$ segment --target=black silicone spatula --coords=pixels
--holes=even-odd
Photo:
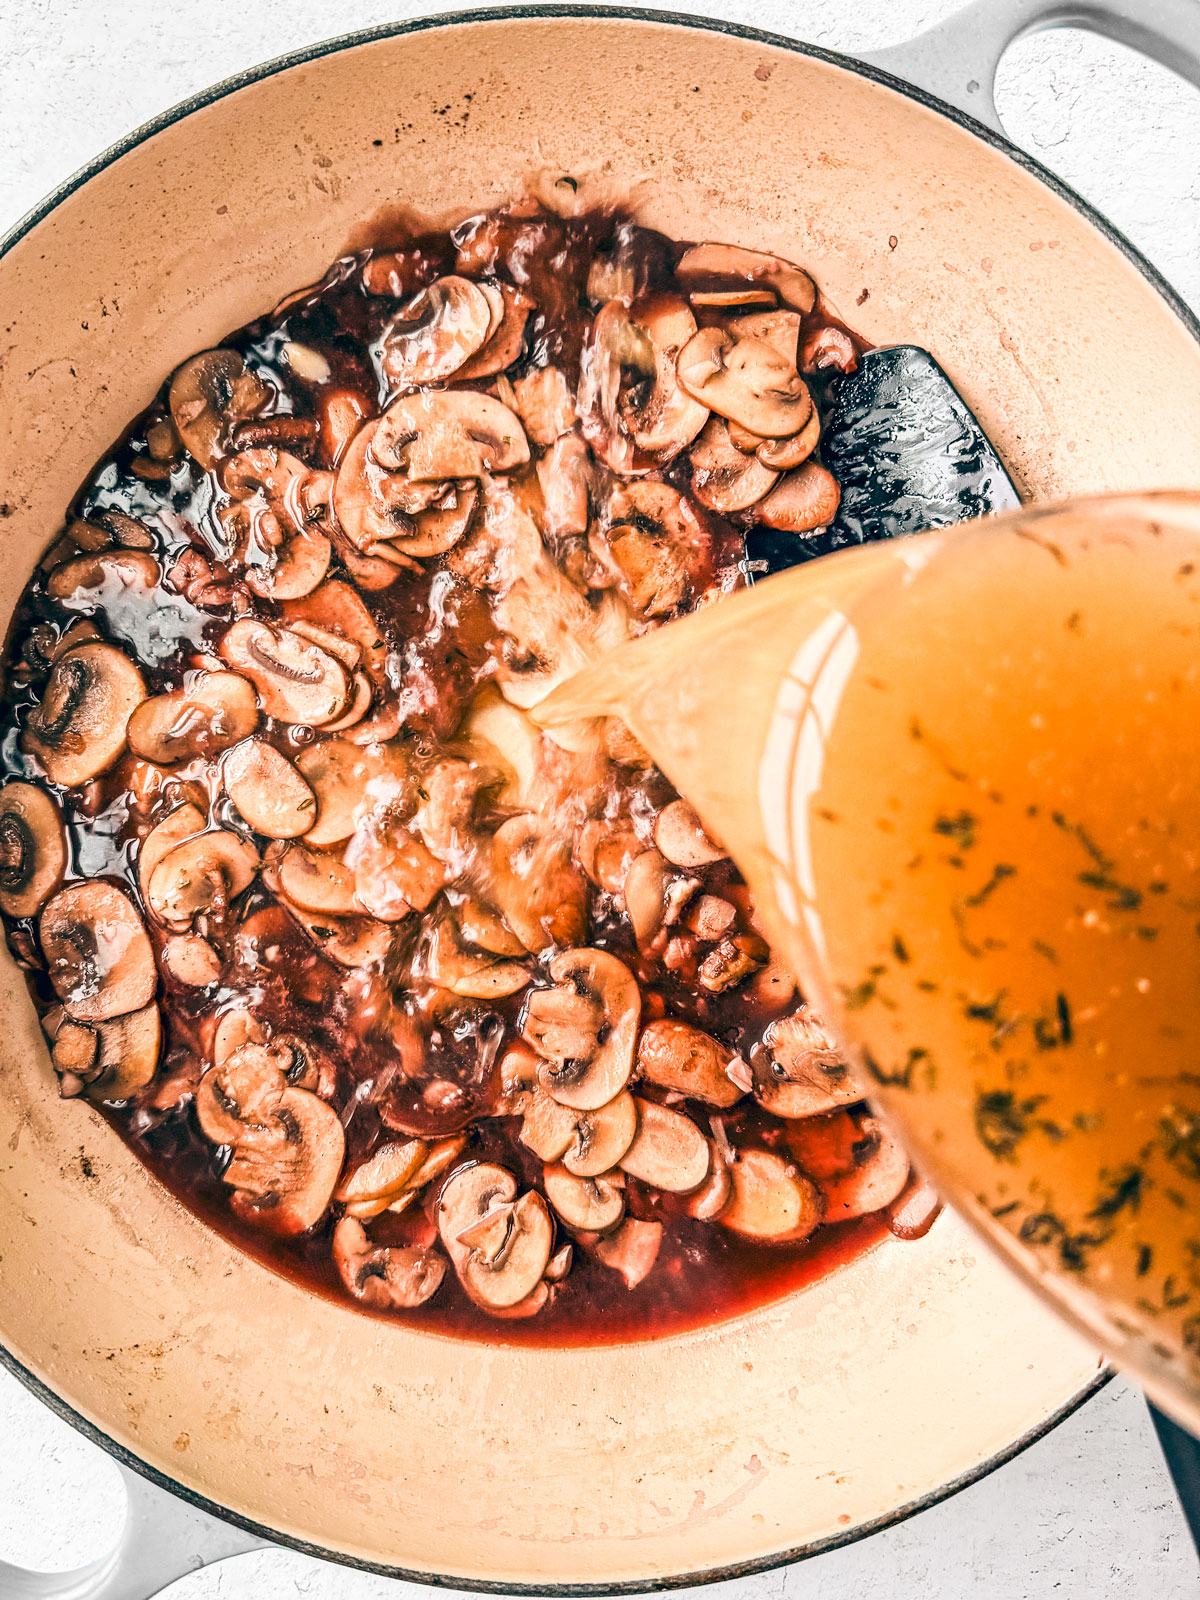
[[[830,380],[821,433],[821,459],[841,484],[842,498],[837,518],[829,528],[811,538],[755,527],[746,538],[752,577],[782,570],[844,546],[949,526],[974,517],[1016,509],[1021,500],[990,440],[938,363],[925,350],[912,346],[895,346],[867,351],[855,373]],[[1150,1404],[1151,1417],[1193,1537],[1200,1549],[1200,1442]]]

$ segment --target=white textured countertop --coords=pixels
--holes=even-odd
[[[1116,1595],[1191,1600],[1200,1592],[1196,1561],[1138,1395],[1118,1381],[1047,1438],[982,1483],[899,1527],[808,1563],[704,1591],[715,1600],[1106,1600]],[[408,5],[368,0],[0,0],[0,232],[68,174],[135,125],[231,72],[332,34],[456,5]],[[1200,97],[1167,73],[1089,35],[1065,32],[1026,39],[1008,53],[996,95],[1009,135],[1068,180],[1132,238],[1192,305],[1200,309]],[[121,1520],[122,1490],[113,1465],[0,1371],[0,1559],[60,1571],[90,1560],[109,1545]],[[691,0],[690,8],[853,51],[897,42],[956,10],[956,0]],[[412,1587],[322,1564],[289,1552],[264,1550],[191,1575],[168,1590],[170,1600],[399,1600]]]

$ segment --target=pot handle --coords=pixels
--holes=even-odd
[[[975,0],[963,9],[904,44],[855,55],[865,63],[878,67],[964,111],[1001,135],[1005,134],[994,103],[994,79],[1001,59],[1012,42],[1029,33],[1055,27],[1082,27],[1139,51],[1200,88],[1200,4],[1195,0]]]
[[[4,1600],[149,1600],[184,1575],[233,1556],[269,1546],[263,1540],[215,1518],[121,1466],[127,1500],[126,1517],[118,1543],[112,1551],[86,1567],[63,1573],[34,1572],[0,1561],[0,1593]]]

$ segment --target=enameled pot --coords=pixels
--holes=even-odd
[[[372,215],[398,200],[439,220],[495,204],[519,190],[532,170],[634,197],[643,219],[679,237],[733,240],[799,260],[868,339],[924,344],[946,365],[1029,497],[1200,483],[1200,354],[1196,326],[1143,261],[1076,198],[982,124],[875,68],[767,35],[685,17],[549,8],[452,16],[334,41],[228,82],[143,129],[58,192],[6,240],[0,261],[0,606],[6,615],[86,470],[178,362],[320,275]],[[256,1534],[404,1576],[476,1587],[614,1592],[737,1574],[845,1542],[942,1496],[1046,1429],[1098,1382],[1098,1361],[948,1217],[920,1243],[890,1242],[787,1301],[683,1338],[582,1350],[463,1346],[315,1298],[241,1254],[178,1205],[86,1105],[59,1100],[35,1016],[14,965],[0,967],[6,1029],[0,1051],[0,1339],[8,1364],[57,1409],[141,1472]],[[988,0],[960,22],[888,57],[988,120],[994,60],[1014,33],[1060,15],[1042,0]],[[205,1546],[213,1559],[249,1542],[227,1527],[207,1536],[164,1497],[156,1509],[138,1491],[123,1556],[72,1582],[73,1597],[146,1597]],[[1191,0],[1090,5],[1090,19],[1199,77],[1200,16]],[[67,1591],[0,1568],[6,1597]]]

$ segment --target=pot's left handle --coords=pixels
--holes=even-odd
[[[82,1569],[63,1573],[37,1573],[0,1561],[0,1595],[5,1600],[151,1600],[170,1584],[191,1572],[236,1555],[267,1547],[265,1542],[190,1505],[138,1475],[121,1468],[127,1499],[126,1517],[119,1542],[108,1555]]]
[[[997,68],[1007,48],[1024,34],[1060,26],[1084,28],[1135,49],[1200,87],[1200,3],[1196,0],[977,0],[908,42],[879,51],[855,53],[860,60],[883,69],[971,115],[1000,134],[1004,132],[994,104],[994,85]]]

